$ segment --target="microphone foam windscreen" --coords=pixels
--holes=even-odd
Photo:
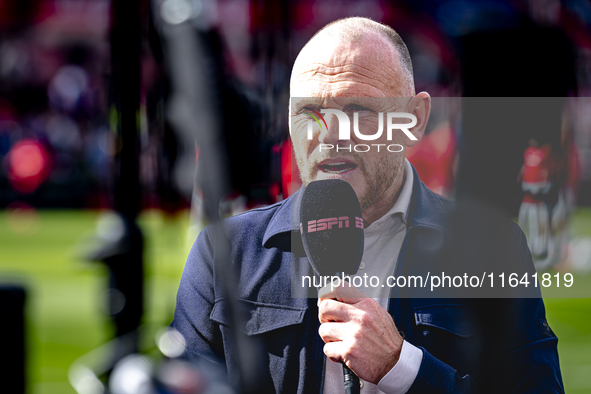
[[[300,210],[300,231],[305,252],[311,265],[317,274],[321,276],[333,275],[341,272],[351,275],[357,272],[363,255],[364,245],[363,221],[359,201],[353,189],[347,182],[340,180],[323,180],[309,183],[304,190]]]

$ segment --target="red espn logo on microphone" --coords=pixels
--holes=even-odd
[[[338,228],[348,228],[350,225],[350,218],[347,216],[343,216],[341,217],[335,217],[316,220],[312,220],[308,222],[308,233],[314,232],[318,232],[327,230],[331,230],[334,226],[338,225]],[[355,217],[355,227],[363,229],[363,219],[359,217]]]

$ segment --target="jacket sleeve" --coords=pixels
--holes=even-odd
[[[503,298],[474,300],[476,307],[473,311],[476,328],[468,347],[474,351],[471,363],[460,370],[454,368],[454,364],[441,361],[457,350],[444,343],[437,347],[428,350],[423,348],[423,358],[419,372],[408,393],[535,393],[564,393],[557,350],[558,339],[552,331],[546,319],[544,304],[537,287],[538,297],[526,298]],[[527,272],[533,268],[532,259],[523,233],[516,225],[512,236],[514,243],[510,249],[511,263],[516,270],[521,269]]]
[[[497,315],[500,319],[508,319],[504,329],[500,327],[503,323],[498,321],[496,326],[484,336],[483,350],[479,361],[480,370],[470,374],[461,374],[451,366],[441,361],[423,348],[423,358],[419,372],[408,393],[518,393],[564,393],[557,351],[558,340],[550,328],[543,314],[544,309],[543,302],[538,299],[522,299],[520,300],[494,300],[497,308],[505,310]],[[525,320],[515,316],[515,312],[528,315],[529,324],[523,327],[520,334],[516,334],[516,322]]]
[[[178,291],[174,319],[171,326],[181,333],[186,343],[187,357],[203,356],[213,361],[221,361],[224,356],[221,334],[217,326],[209,318],[215,303],[214,274],[213,264],[214,260],[213,247],[208,229],[207,228],[200,233],[189,254],[181,279]]]
[[[459,376],[458,372],[448,365],[442,362],[429,353],[426,349],[419,347],[423,352],[423,359],[417,376],[413,384],[407,394],[420,393],[434,393],[432,394],[444,393],[448,394],[455,393],[472,393],[471,386],[471,380],[469,375]]]

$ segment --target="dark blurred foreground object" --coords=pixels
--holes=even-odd
[[[202,57],[202,65],[196,64],[196,69],[185,69],[182,61],[170,59],[169,52],[176,51],[180,43],[171,43],[166,36],[169,32],[175,34],[168,26],[172,16],[156,17],[154,22],[160,22],[155,28],[161,39],[153,39],[152,45],[164,54],[163,67],[167,69],[170,88],[166,98],[166,123],[172,131],[177,142],[178,156],[173,169],[176,185],[188,200],[192,198],[196,179],[199,183],[220,182],[219,174],[212,173],[207,163],[210,152],[206,151],[203,142],[199,142],[199,134],[208,128],[216,131],[205,142],[219,144],[222,151],[217,153],[223,160],[226,182],[224,193],[233,193],[246,196],[249,202],[256,204],[269,204],[277,202],[268,193],[268,185],[272,183],[272,148],[275,142],[269,135],[269,109],[259,94],[236,79],[229,70],[224,58],[225,48],[219,32],[194,23],[191,40],[197,45]],[[184,5],[184,0],[167,0],[155,5],[155,11],[168,16],[167,8]],[[198,115],[190,123],[185,101],[192,101],[198,109],[191,115]],[[203,91],[198,95],[191,92],[189,87],[199,83]],[[205,73],[205,78],[195,76]],[[189,20],[181,23],[193,23]]]
[[[2,324],[0,324],[0,338],[2,342],[0,347],[2,356],[0,359],[0,392],[14,394],[25,394],[25,334],[24,309],[26,296],[24,288],[14,285],[0,285],[0,315],[2,318]]]
[[[450,254],[450,261],[463,258],[467,261],[477,261],[484,255],[482,251],[491,239],[502,237],[498,230],[511,218],[517,216],[522,194],[517,178],[523,162],[522,158],[529,139],[534,138],[558,147],[560,142],[563,99],[575,89],[574,56],[571,43],[562,31],[549,27],[540,26],[523,16],[517,16],[509,23],[485,30],[476,30],[459,38],[463,83],[462,116],[462,128],[456,195],[457,204],[452,217],[454,238],[446,244]],[[472,239],[470,243],[461,243],[456,240]]]
[[[224,81],[224,75],[219,66],[219,55],[214,33],[211,29],[205,7],[197,7],[192,3],[185,0],[152,0],[154,19],[159,30],[171,84],[171,94],[167,107],[167,116],[183,142],[182,146],[191,152],[196,143],[199,148],[199,167],[195,178],[188,179],[187,183],[193,185],[195,181],[203,196],[203,207],[214,242],[214,262],[219,272],[224,272],[224,277],[220,279],[222,290],[220,296],[227,302],[225,312],[232,335],[228,338],[230,347],[238,354],[237,376],[229,376],[237,391],[244,393],[268,392],[273,386],[269,376],[265,376],[263,365],[267,365],[268,355],[263,344],[245,334],[245,311],[238,301],[236,272],[230,258],[230,246],[220,213],[220,203],[239,183],[239,171],[233,171],[233,166],[242,169],[245,163],[233,161],[227,145],[239,141],[228,135],[226,127],[232,124],[224,119],[241,118],[250,114],[248,106],[244,104],[228,109],[228,103],[240,104],[241,96],[228,94],[228,86]],[[190,154],[186,157],[196,157]]]
[[[115,326],[115,333],[121,344],[112,348],[114,352],[110,357],[112,365],[126,355],[138,350],[138,330],[143,312],[143,235],[136,222],[141,206],[141,195],[139,179],[139,145],[138,126],[140,105],[140,0],[116,0],[112,2],[112,25],[110,41],[111,51],[111,86],[110,93],[112,129],[116,134],[115,141],[114,189],[113,206],[115,213],[111,216],[111,220],[97,226],[97,247],[85,257],[92,261],[101,261],[108,267],[109,273],[108,293],[109,303],[109,313]]]
[[[571,43],[562,31],[549,27],[538,26],[528,19],[519,18],[514,25],[503,28],[472,32],[459,38],[464,91],[462,107],[463,127],[460,148],[460,156],[456,199],[473,199],[489,204],[511,216],[516,216],[521,198],[521,191],[516,179],[522,164],[522,156],[530,138],[536,138],[541,144],[549,143],[556,149],[560,148],[561,121],[563,98],[575,90],[575,58]]]

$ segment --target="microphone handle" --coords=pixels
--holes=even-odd
[[[360,394],[360,381],[358,376],[344,363],[342,363],[343,368],[344,380],[344,385],[346,394]]]
[[[358,376],[342,361],[344,380],[344,385],[346,394],[360,394],[360,381]],[[342,273],[342,277],[344,277],[345,273]]]

